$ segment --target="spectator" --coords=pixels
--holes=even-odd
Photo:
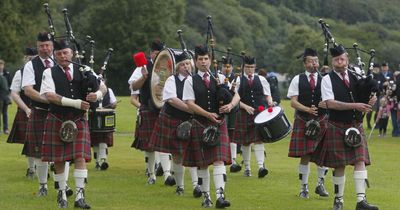
[[[6,81],[6,89],[5,93],[2,93],[2,103],[3,105],[1,110],[3,117],[3,131],[5,134],[9,134],[8,125],[8,105],[11,104],[10,93],[10,92],[9,88],[11,84],[12,78],[10,74],[6,69],[5,71],[5,64],[4,60],[0,60],[0,75],[4,77]],[[3,94],[5,94],[4,96],[3,98]]]

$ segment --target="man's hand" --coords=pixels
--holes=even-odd
[[[91,107],[90,106],[89,102],[85,101],[81,101],[81,109],[83,110],[87,110]]]
[[[246,105],[242,108],[244,108],[246,112],[250,115],[254,115],[254,113],[255,109],[253,107]]]
[[[208,113],[207,118],[211,121],[215,123],[219,123],[222,121],[218,119],[219,117],[219,115],[215,113]]]
[[[357,110],[357,111],[364,112],[368,112],[372,111],[372,109],[371,105],[363,103],[353,103],[353,108]]]
[[[141,72],[144,78],[147,78],[148,76],[148,72],[146,66],[144,66],[141,68]]]
[[[377,96],[375,95],[371,97],[368,103],[368,104],[372,106],[376,103],[377,99]]]
[[[232,110],[233,106],[230,102],[229,104],[227,104],[219,108],[219,113],[228,113]]]
[[[320,108],[327,109],[327,106],[325,101],[321,101],[320,103],[319,101],[318,107]]]
[[[93,92],[89,93],[86,97],[86,100],[90,102],[96,102],[97,100],[97,94]]]
[[[317,116],[318,116],[318,108],[313,105],[307,109],[307,112],[312,115]]]

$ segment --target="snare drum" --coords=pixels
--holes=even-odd
[[[282,108],[278,106],[273,107],[269,110],[267,109],[261,112],[255,117],[254,122],[258,131],[262,137],[265,143],[270,143],[278,141],[285,137],[289,134],[291,130],[291,126],[289,122],[284,113]]]
[[[115,114],[115,110],[113,109],[96,109],[96,112],[89,112],[89,127],[91,132],[111,132],[115,131],[115,121],[116,123]]]

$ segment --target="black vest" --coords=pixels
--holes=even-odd
[[[165,113],[166,113],[172,117],[175,118],[183,120],[187,120],[190,119],[191,115],[191,114],[188,113],[174,107],[168,103],[166,101],[165,106]],[[180,81],[178,75],[174,75],[175,79],[176,90],[177,96],[180,99],[182,99],[183,94],[183,90],[184,84],[186,80]]]
[[[310,107],[313,105],[318,108],[318,104],[321,100],[321,83],[322,77],[318,74],[317,81],[317,85],[316,85],[314,90],[312,91],[306,73],[301,73],[303,74],[299,74],[299,81],[298,90],[299,88],[298,102],[305,106]],[[326,109],[319,108],[318,111],[318,116],[322,116],[326,114]],[[296,113],[304,117],[308,117],[309,115],[308,113],[296,110]]]
[[[203,80],[200,76],[200,75],[197,74],[192,77],[193,81],[193,88],[195,96],[195,103],[205,110],[209,112],[215,113],[219,113],[218,112],[217,91],[217,85],[215,80],[209,77],[210,81],[210,85],[208,90]],[[200,117],[201,119],[200,115],[195,117]]]
[[[41,60],[39,56],[36,56],[35,58],[31,60],[33,67],[35,78],[35,84],[33,87],[36,91],[40,92],[40,89],[42,81],[42,76],[45,69],[46,69]],[[32,100],[31,102],[32,106],[37,107],[39,107],[47,110],[49,106],[48,104],[42,103]]]
[[[73,78],[71,82],[67,80],[66,73],[65,75],[64,71],[57,65],[51,68],[52,77],[55,85],[55,90],[57,94],[68,98],[85,100],[85,94],[83,88],[83,74],[79,71],[79,67],[74,65]],[[68,114],[72,112],[75,115],[79,115],[84,113],[86,111],[70,107],[61,106],[51,103],[49,107],[52,113],[63,114]]]
[[[148,60],[147,59],[147,63],[146,67],[148,72],[148,77],[147,77],[145,82],[141,88],[140,89],[139,102],[140,100],[141,105],[143,105],[147,107],[150,107],[152,104],[151,100],[150,83],[151,81],[153,64],[152,61]]]
[[[24,90],[22,88],[22,84],[23,72],[24,68],[21,68],[20,72],[21,76],[21,85],[20,90],[21,88],[20,92],[20,96],[23,102],[29,107],[31,106],[31,101],[29,97],[25,95]]]
[[[254,76],[253,80],[253,84],[251,88],[248,82],[248,78],[244,76],[241,77],[240,81],[239,94],[242,102],[252,107],[257,110],[259,106],[267,106],[267,104],[265,100],[265,96],[263,92],[263,87],[261,83],[260,79],[258,75],[252,75]]]
[[[344,83],[344,82],[333,70],[329,75],[331,80],[332,86],[332,90],[334,95],[334,99],[338,101],[350,103],[354,103],[350,95],[351,91],[355,101],[357,101],[355,90],[357,79],[353,74],[348,71],[349,80],[350,84],[350,89],[348,89]],[[355,120],[357,121],[361,121],[362,119],[362,113],[358,111],[354,110],[335,110],[329,109],[329,120],[337,122],[349,123]]]

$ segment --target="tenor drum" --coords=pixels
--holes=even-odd
[[[96,109],[96,112],[89,112],[89,127],[91,132],[111,132],[115,131],[116,118],[115,117],[115,110],[113,109]]]
[[[281,107],[277,106],[270,108],[270,110],[267,109],[261,112],[255,117],[254,122],[256,126],[257,132],[259,132],[263,139],[264,143],[272,143],[281,140],[289,134],[291,130],[291,126]]]
[[[175,74],[175,68],[176,64],[175,59],[175,55],[180,55],[184,51],[178,49],[166,48],[159,53],[156,58],[153,66],[151,78],[151,82],[150,86],[152,102],[156,109],[161,109],[164,104],[163,97],[163,90],[165,82],[169,76]],[[188,51],[192,56],[193,58],[193,52]],[[192,66],[194,66],[194,63],[192,59]]]

